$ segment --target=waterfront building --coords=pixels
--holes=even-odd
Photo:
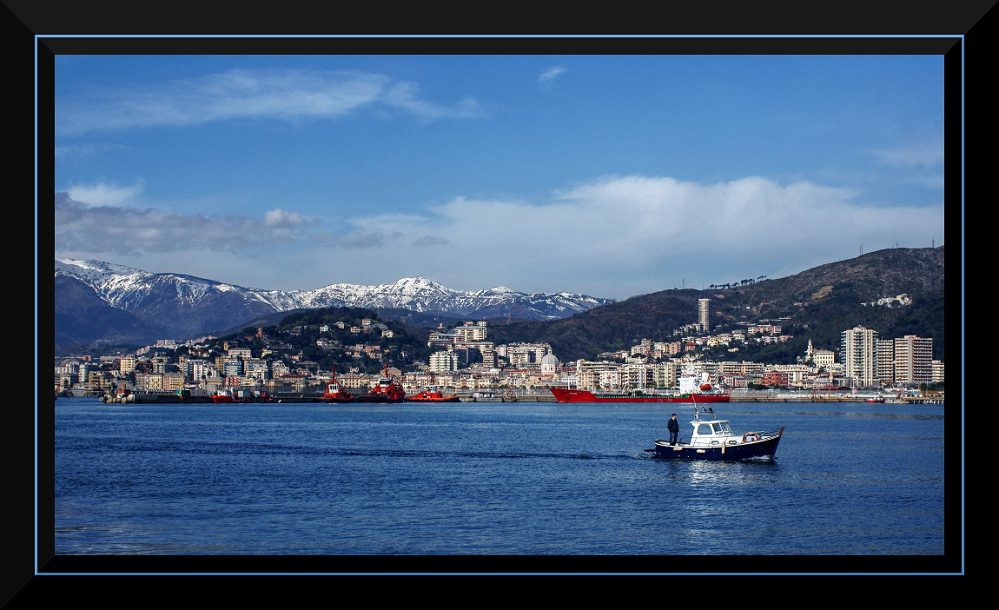
[[[923,338],[913,335],[908,335],[893,340],[895,355],[894,361],[895,383],[908,384],[914,384],[931,383],[933,376],[932,360],[933,346],[933,338]]]
[[[841,332],[841,359],[844,366],[844,372],[845,376],[854,380],[855,384],[863,387],[876,385],[878,380],[877,371],[877,344],[879,337],[879,332],[860,326]]]
[[[943,362],[938,360],[934,360],[931,362],[932,376],[932,383],[940,383],[944,382],[945,378],[945,367]]]

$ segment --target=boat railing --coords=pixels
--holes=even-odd
[[[678,444],[687,445],[694,447],[706,447],[717,446],[723,444],[737,444],[739,440],[738,438],[711,435],[698,435],[691,437],[678,437]],[[750,431],[741,435],[743,441],[749,442],[769,440],[781,436],[784,429],[783,427],[779,429],[773,430]],[[724,441],[725,437],[729,439]]]

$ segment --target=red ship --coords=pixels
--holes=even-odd
[[[404,398],[406,401],[415,402],[460,402],[459,396],[447,396],[438,390],[433,388],[427,388],[413,396]]]
[[[634,392],[616,393],[604,392],[594,393],[589,391],[560,388],[549,388],[559,403],[589,403],[612,402],[645,403],[718,403],[729,402],[730,394],[714,392],[677,394],[667,394]]]
[[[231,391],[226,389],[227,390],[221,390],[212,396],[212,402],[218,404],[241,403],[248,403],[249,399],[245,397],[235,397]]]
[[[405,392],[400,385],[390,378],[388,372],[388,365],[385,364],[383,378],[366,394],[362,394],[353,400],[361,402],[396,403],[405,401]]]
[[[323,402],[351,402],[355,399],[347,392],[343,388],[337,380],[335,374],[335,364],[332,368],[332,380],[327,384],[326,389],[319,400]]]

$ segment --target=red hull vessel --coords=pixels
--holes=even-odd
[[[336,367],[333,365],[331,381],[328,383],[324,394],[318,399],[322,402],[353,402],[353,396],[346,392],[336,379],[335,374]]]
[[[405,401],[412,402],[461,402],[458,396],[445,396],[440,391],[432,389],[427,389],[407,398],[406,396]]]
[[[625,393],[601,393],[597,394],[584,390],[573,390],[561,388],[549,388],[559,403],[589,403],[612,402],[651,403],[689,403],[700,404],[729,402],[730,398],[729,394],[716,393],[704,394],[700,393],[669,395],[658,395],[652,394],[640,395]]]
[[[405,392],[402,387],[389,377],[388,370],[388,366],[386,363],[383,377],[376,386],[372,388],[367,394],[363,394],[355,398],[355,401],[360,402],[393,403],[403,402],[405,398]]]

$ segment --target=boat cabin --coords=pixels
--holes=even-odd
[[[690,445],[707,447],[733,444],[737,444],[743,441],[742,437],[734,434],[727,420],[714,420],[706,421],[696,420],[691,422],[693,429],[691,434]]]

